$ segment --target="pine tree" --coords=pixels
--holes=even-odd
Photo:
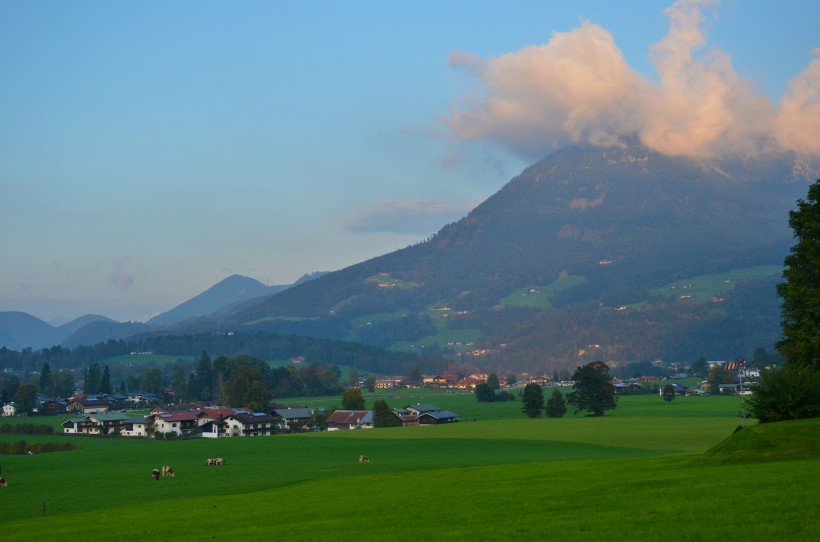
[[[782,301],[782,330],[783,338],[777,345],[778,349],[784,356],[787,362],[811,366],[816,370],[820,369],[820,179],[809,188],[807,200],[798,200],[796,210],[791,211],[789,222],[797,241],[784,261],[785,267],[783,274],[785,281],[777,285],[777,292]]]
[[[543,390],[541,386],[534,383],[532,383],[525,386],[522,399],[522,412],[531,418],[535,418],[539,417],[544,409],[544,401]]]

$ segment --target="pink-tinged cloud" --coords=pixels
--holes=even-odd
[[[428,200],[386,200],[371,204],[356,213],[343,217],[339,221],[340,225],[349,231],[358,232],[386,232],[404,234],[434,234],[443,224],[462,218],[474,205],[456,204],[444,201]]]
[[[820,155],[820,58],[815,58],[803,72],[790,81],[788,90],[781,99],[777,117],[776,130],[776,137],[779,144],[784,147],[815,155]],[[813,51],[816,56],[820,56],[820,48]]]
[[[704,18],[703,9],[712,1],[680,0],[666,10],[670,31],[651,51],[659,81],[650,81],[629,67],[610,33],[605,29],[588,21],[572,31],[554,33],[548,43],[485,60],[468,53],[451,53],[450,65],[464,69],[482,83],[482,93],[464,97],[445,120],[452,138],[459,140],[489,139],[528,159],[540,158],[549,151],[571,142],[607,145],[626,137],[637,137],[650,148],[672,155],[707,156],[754,150],[761,143],[775,138],[783,148],[820,154],[818,139],[818,84],[820,80],[820,64],[817,60],[792,82],[778,112],[768,98],[755,94],[753,83],[736,75],[728,55],[715,48],[707,48],[707,40],[701,29]]]
[[[121,268],[118,266],[109,274],[108,278],[109,284],[116,288],[124,291],[129,289],[135,281],[135,277],[127,273]]]

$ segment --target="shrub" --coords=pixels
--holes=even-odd
[[[762,423],[816,417],[820,415],[820,372],[807,365],[792,363],[787,363],[783,368],[776,367],[762,370],[760,382],[753,388],[753,394],[744,400],[744,407],[750,412],[751,416],[756,418]]]

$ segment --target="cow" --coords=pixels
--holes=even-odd
[[[163,466],[162,469],[162,476],[165,477],[165,476],[170,477],[175,477],[175,474],[173,468],[169,466]]]
[[[220,458],[208,458],[206,464],[209,466],[220,466],[224,465],[224,459]]]
[[[4,477],[0,476],[0,487],[7,487],[7,482]]]
[[[365,455],[360,455],[359,458],[359,462],[369,463],[369,457]]]
[[[158,480],[160,476],[160,470],[155,468],[155,469],[152,470],[152,477],[154,480]]]

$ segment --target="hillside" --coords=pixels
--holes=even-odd
[[[42,320],[27,313],[16,311],[0,312],[0,347],[4,347],[10,350],[20,350],[24,348],[32,348],[37,349],[54,346],[59,344],[82,327],[96,323],[114,323],[114,321],[103,316],[95,315],[86,315],[59,326],[53,326]]]
[[[665,156],[636,145],[605,149],[571,145],[528,168],[458,222],[447,225],[427,241],[338,271],[272,296],[247,302],[213,318],[211,324],[240,329],[262,329],[360,341],[381,346],[473,353],[476,364],[523,369],[574,367],[578,354],[592,344],[602,358],[633,361],[662,357],[692,360],[701,355],[724,357],[749,354],[756,346],[770,347],[778,336],[779,316],[773,290],[777,275],[742,277],[720,302],[681,302],[653,293],[653,289],[695,277],[781,264],[792,242],[786,219],[796,199],[803,197],[813,170],[788,153],[713,163]],[[515,293],[545,297],[541,303],[510,303]]]

